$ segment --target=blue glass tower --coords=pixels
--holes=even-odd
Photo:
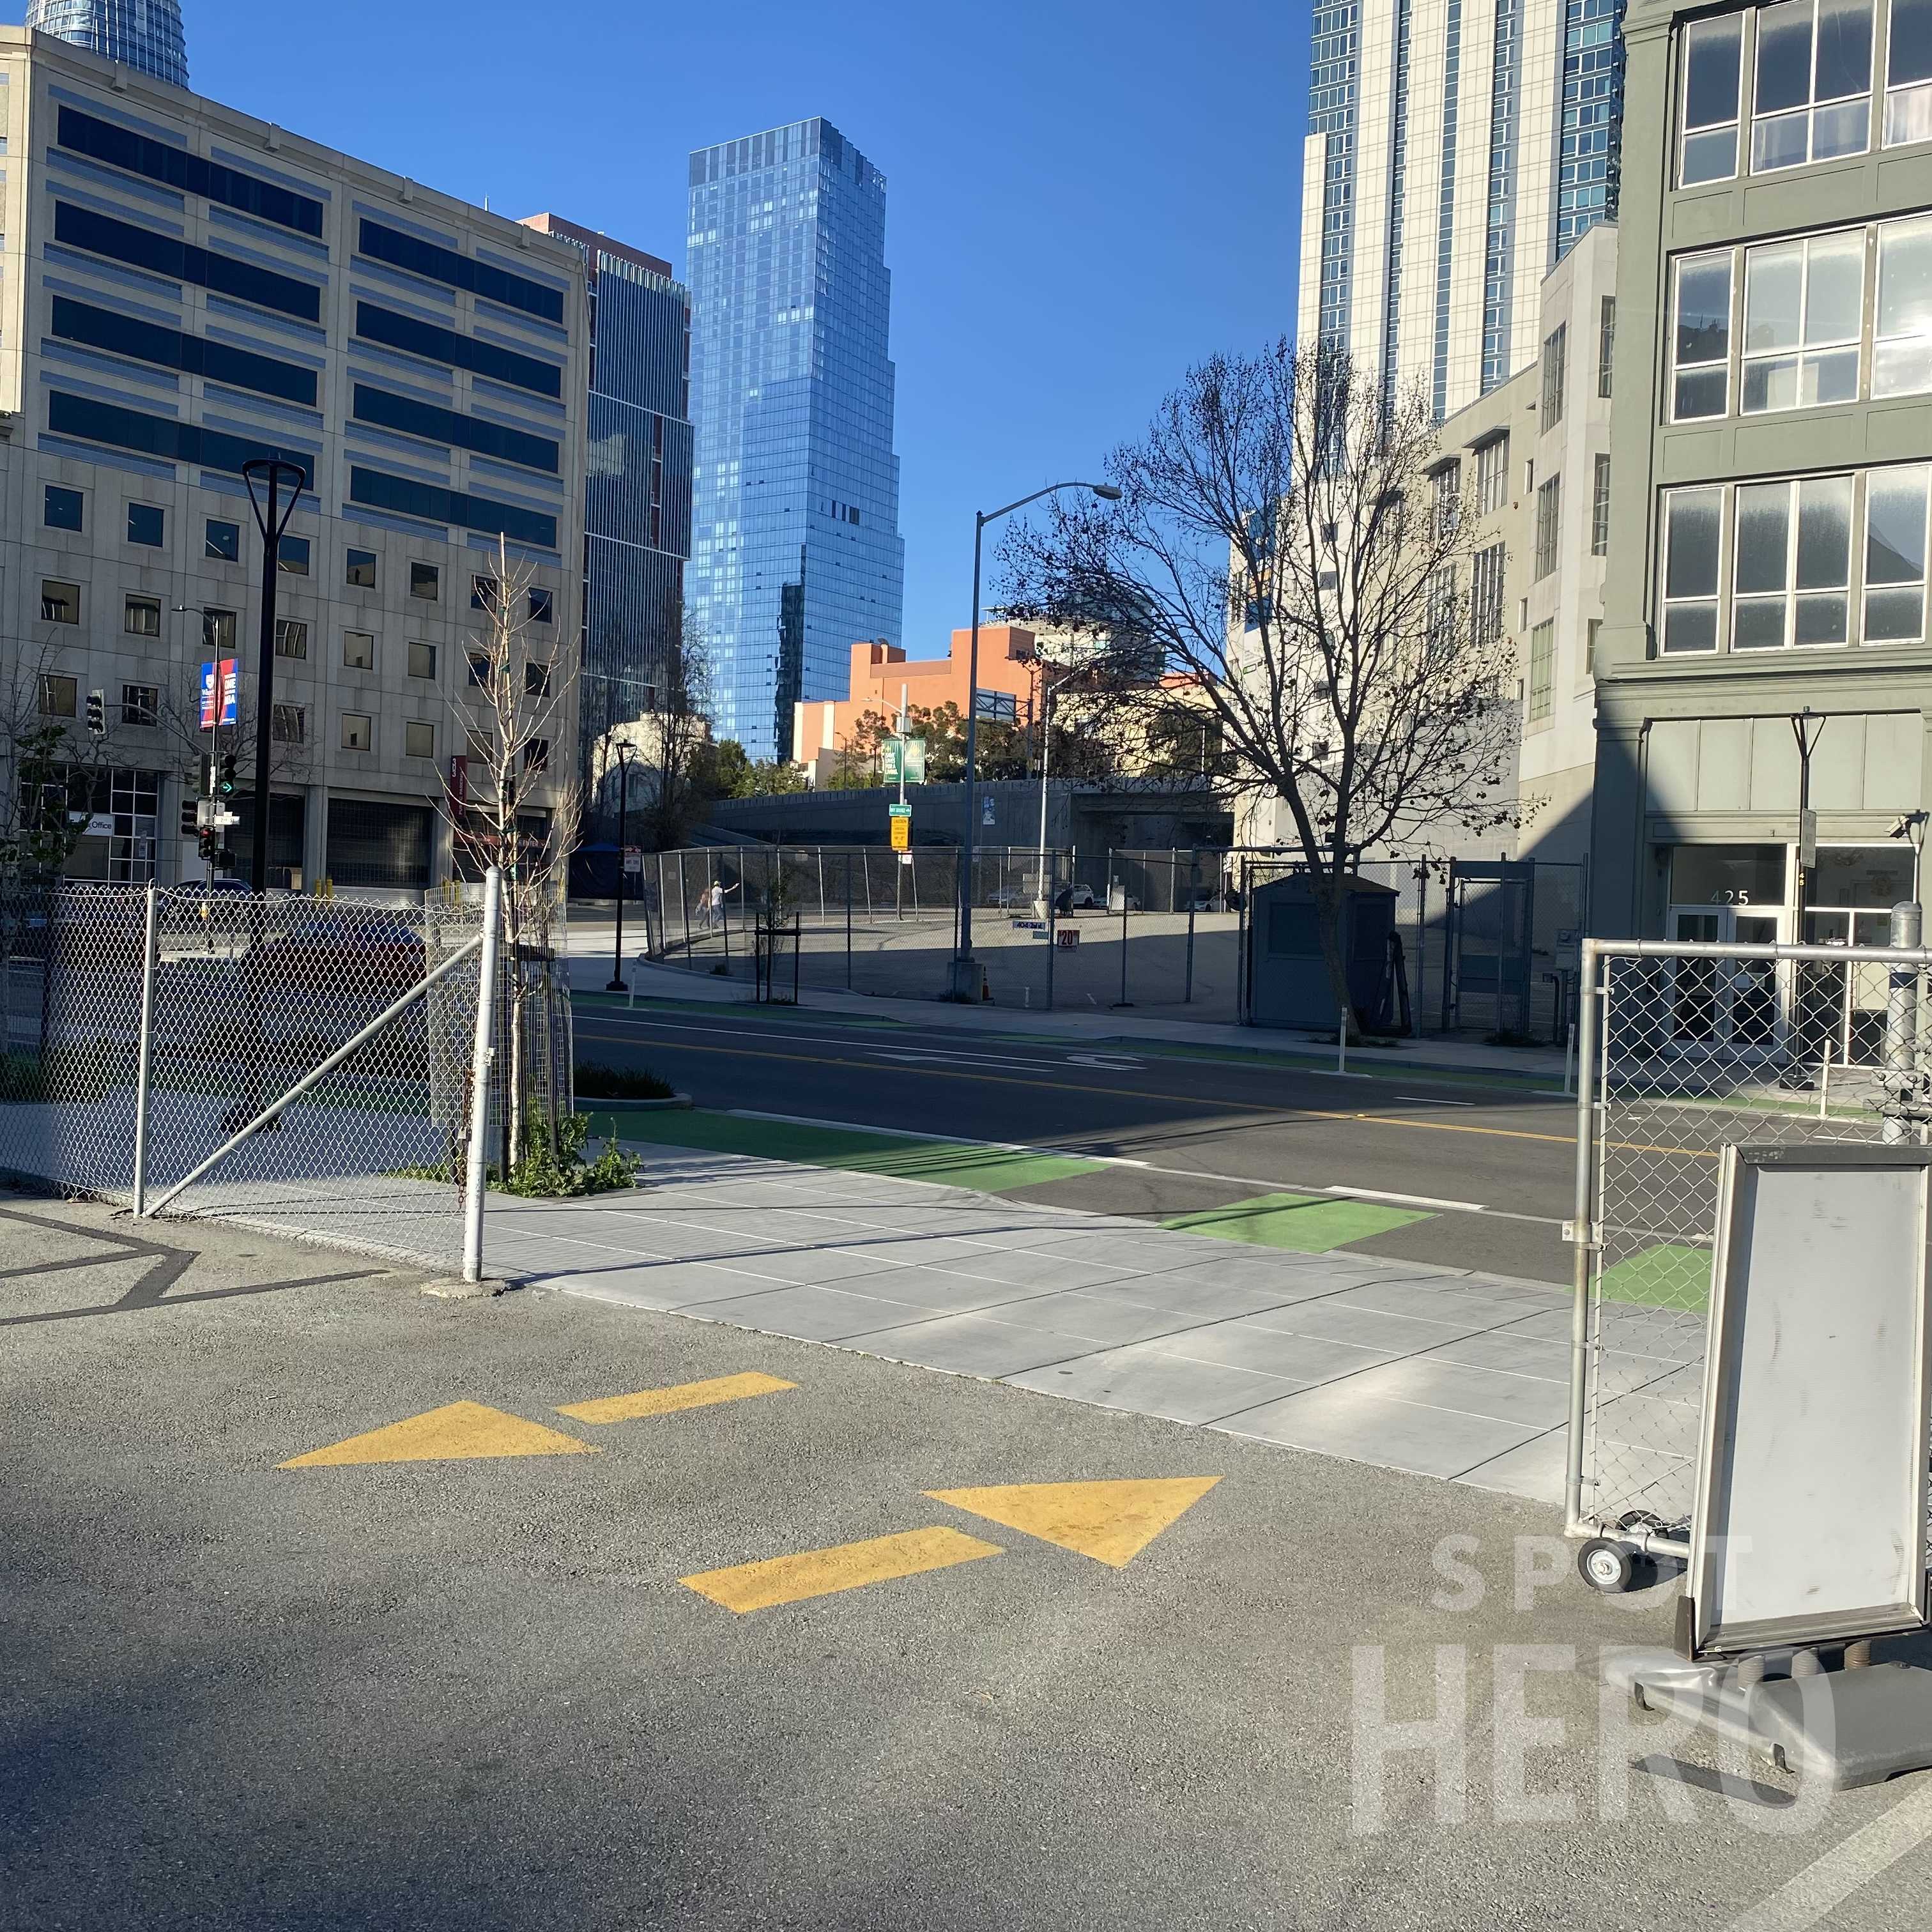
[[[898,527],[898,462],[893,452],[894,369],[888,355],[890,278],[884,261],[885,178],[826,121],[814,118],[696,152],[691,156],[688,280],[692,298],[692,399],[696,443],[689,607],[709,645],[713,733],[740,741],[754,757],[790,756],[795,701],[846,697],[852,644],[863,640],[901,640],[904,550]]]
[[[189,86],[183,26],[178,0],[28,0],[25,22],[26,27],[86,47],[138,70],[184,88]]]

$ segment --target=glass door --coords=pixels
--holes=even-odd
[[[1774,1049],[1784,1030],[1778,963],[1773,960],[1690,958],[1675,962],[1672,1004],[1672,1035],[1677,1043]],[[1721,905],[1672,909],[1669,935],[1676,941],[1724,944],[1771,944],[1778,941],[1780,918],[1777,912]]]

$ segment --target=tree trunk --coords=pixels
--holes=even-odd
[[[1337,1003],[1338,1024],[1343,1040],[1352,1043],[1359,1039],[1341,941],[1341,909],[1344,896],[1340,888],[1341,875],[1320,868],[1310,874],[1319,939],[1331,992]]]

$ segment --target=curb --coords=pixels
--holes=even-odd
[[[577,1095],[579,1112],[607,1108],[648,1112],[692,1109],[695,1106],[693,1096],[687,1093],[676,1093],[669,1097],[660,1099],[611,1099]]]

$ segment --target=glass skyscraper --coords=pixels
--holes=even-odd
[[[890,277],[884,263],[885,178],[827,122],[814,118],[696,152],[691,156],[688,278],[692,299],[692,382],[696,454],[688,605],[708,644],[713,730],[759,758],[790,755],[794,702],[846,696],[851,644],[863,640],[901,640],[904,550],[898,527],[898,461],[893,452],[894,368],[887,353]]]
[[[1426,10],[1408,0],[1318,0],[1314,10],[1308,128],[1305,140],[1298,336],[1342,347],[1393,396],[1420,382],[1438,417],[1452,414],[1523,368],[1538,355],[1538,290],[1544,278],[1592,225],[1616,218],[1622,104],[1622,0],[1448,0]]]
[[[189,86],[182,19],[177,0],[29,0],[24,25],[28,28],[75,44],[182,88]]]
[[[657,710],[682,622],[685,570],[691,547],[693,442],[688,404],[689,296],[664,260],[548,213],[529,218],[526,225],[576,247],[585,256],[588,273],[591,331],[584,556],[585,632],[578,715],[586,746],[612,726]]]

